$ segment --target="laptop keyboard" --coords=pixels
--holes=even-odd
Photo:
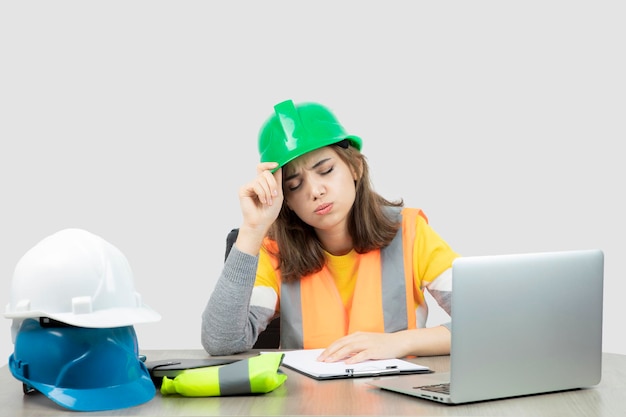
[[[431,385],[414,387],[417,389],[421,389],[437,393],[444,394],[449,394],[450,388],[450,384],[448,383],[444,383],[440,384],[437,384]]]

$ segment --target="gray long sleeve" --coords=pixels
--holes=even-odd
[[[257,307],[250,307],[250,300],[254,286],[258,261],[258,257],[242,253],[234,245],[225,263],[221,274],[202,314],[201,341],[204,348],[210,355],[228,355],[247,351],[252,348],[257,339],[259,333],[265,329],[274,313],[269,309]]]

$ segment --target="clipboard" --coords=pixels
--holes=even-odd
[[[282,365],[307,376],[317,380],[325,380],[362,377],[378,377],[392,375],[431,373],[433,372],[430,368],[401,359],[371,360],[354,364],[347,364],[343,361],[330,363],[317,361],[317,358],[324,349],[304,349],[302,350],[285,351]]]

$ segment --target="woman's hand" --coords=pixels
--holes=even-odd
[[[326,362],[344,361],[348,364],[370,360],[400,358],[412,355],[420,356],[447,355],[450,351],[450,331],[441,325],[433,328],[423,328],[411,330],[407,330],[391,333],[356,332],[338,339],[326,348],[321,354],[318,360]]]
[[[347,364],[360,362],[372,359],[386,359],[402,357],[407,355],[401,346],[401,338],[398,333],[385,333],[355,332],[355,333],[345,336],[337,340],[330,345],[323,351],[318,360],[328,362],[345,361]]]
[[[257,175],[255,179],[241,187],[239,191],[240,206],[243,217],[243,223],[240,229],[236,244],[239,249],[250,254],[256,254],[262,241],[270,227],[279,215],[283,201],[282,178],[282,168],[273,173],[271,171],[279,165],[274,162],[266,162],[257,164]]]

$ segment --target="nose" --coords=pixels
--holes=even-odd
[[[319,181],[312,181],[310,184],[311,190],[311,194],[314,201],[322,197],[326,194],[326,190],[324,185]]]

